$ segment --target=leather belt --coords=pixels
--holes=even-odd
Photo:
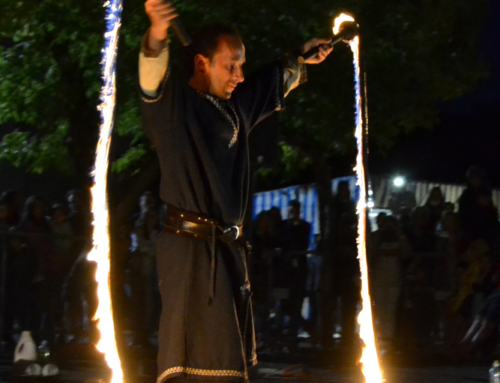
[[[223,227],[217,221],[203,215],[181,209],[167,204],[167,210],[164,219],[164,223],[163,230],[175,234],[203,240],[210,240],[211,244],[211,263],[209,293],[209,301],[213,299],[215,291],[215,281],[216,253],[215,251],[216,241],[219,240],[225,243],[231,243],[236,241],[241,238],[242,230],[242,225],[236,226]]]

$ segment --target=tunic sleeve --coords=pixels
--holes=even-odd
[[[285,97],[289,94],[291,90],[295,89],[298,85],[303,83],[307,81],[307,73],[305,64],[299,62],[298,58],[290,54],[286,56],[283,60],[284,76],[284,95]]]
[[[157,94],[158,90],[167,71],[169,60],[169,50],[167,41],[162,41],[161,48],[157,51],[151,51],[147,45],[147,41],[149,36],[149,30],[144,36],[141,43],[141,48],[139,56],[139,82],[142,92],[153,99]]]
[[[177,83],[171,76],[171,68],[169,66],[161,83],[155,95],[151,96],[147,94],[141,89],[141,116],[143,131],[153,144],[157,146],[160,139],[171,132],[171,129],[175,126],[175,122],[178,117],[178,112],[180,100]]]
[[[139,58],[139,80],[141,89],[144,94],[152,98],[156,97],[159,88],[166,73],[168,66],[168,60],[169,52],[167,48],[164,48],[157,57],[149,57],[141,51]]]
[[[171,77],[171,69],[169,63],[169,57],[168,42],[164,41],[162,45],[158,51],[151,51],[147,45],[147,41],[149,34],[149,29],[142,40],[139,58],[139,87],[141,98],[141,113],[143,130],[148,138],[156,145],[158,145],[158,140],[170,130],[176,117],[175,107],[179,106],[175,96],[175,82]]]
[[[282,63],[276,63],[260,70],[247,78],[243,83],[238,86],[233,94],[234,99],[239,108],[245,123],[249,131],[261,121],[276,111],[282,110],[285,106],[284,97],[284,71]]]

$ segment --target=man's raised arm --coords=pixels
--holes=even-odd
[[[167,40],[168,30],[173,19],[178,16],[175,8],[169,1],[161,0],[147,0],[145,3],[145,10],[150,20],[151,25],[142,42],[139,60],[139,80],[142,91],[148,96],[153,97],[157,96],[158,89],[165,75],[168,66],[169,56]],[[284,62],[284,78],[283,80],[285,96],[307,78],[304,65],[299,63],[296,56],[290,55]],[[316,64],[322,62],[331,52],[334,48],[327,45],[331,40],[314,38],[299,48],[299,53],[301,54],[317,46],[321,46],[318,54],[308,59],[304,64]]]
[[[143,39],[139,59],[139,80],[142,91],[147,95],[151,97],[155,97],[159,86],[165,74],[168,64],[169,56],[167,42],[168,29],[171,23],[171,20],[177,17],[177,12],[173,5],[169,2],[162,0],[147,0],[145,3],[145,10],[150,20],[151,26]]]
[[[298,49],[298,54],[292,55],[288,55],[284,61],[284,95],[287,96],[289,92],[295,88],[301,83],[305,82],[307,78],[307,75],[304,64],[318,64],[325,60],[328,55],[332,52],[333,48],[327,45],[332,40],[316,38],[314,38],[307,42]],[[304,62],[303,63],[299,62],[299,55],[308,51],[316,46],[320,47],[318,53]]]

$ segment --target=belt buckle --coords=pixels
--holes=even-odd
[[[238,226],[231,226],[225,230],[224,231],[223,233],[226,234],[230,233],[234,228],[236,231],[236,237],[233,239],[238,239],[240,236],[240,230]]]

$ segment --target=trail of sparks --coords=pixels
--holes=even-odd
[[[110,285],[110,257],[109,218],[107,198],[107,179],[109,150],[113,125],[115,97],[116,58],[122,7],[121,0],[109,0],[103,6],[107,8],[106,17],[107,30],[105,34],[105,43],[102,55],[102,71],[103,85],[100,96],[101,104],[97,107],[101,114],[100,138],[97,145],[95,167],[93,172],[94,184],[91,190],[92,194],[93,229],[93,248],[86,258],[91,261],[95,261],[97,265],[96,280],[98,284],[97,292],[99,303],[94,319],[97,320],[101,338],[96,346],[99,351],[103,353],[108,364],[112,371],[111,383],[123,383],[123,374],[116,344]]]
[[[360,264],[362,282],[361,293],[363,307],[358,317],[358,322],[360,326],[360,336],[365,344],[361,358],[362,370],[365,377],[366,383],[381,383],[384,381],[379,364],[374,331],[369,288],[368,270],[366,248],[366,209],[367,205],[366,186],[366,177],[364,163],[365,146],[362,107],[360,68],[359,37],[355,37],[353,40],[349,41],[349,45],[353,53],[353,58],[355,77],[355,104],[356,108],[355,121],[356,128],[355,133],[358,149],[355,168],[357,176],[357,183],[359,187],[359,198],[357,206],[358,222],[358,257]],[[338,33],[342,22],[347,21],[354,21],[353,17],[342,14],[335,19],[334,34]]]
[[[360,326],[360,335],[365,344],[361,359],[363,373],[367,383],[380,383],[384,381],[379,364],[374,332],[369,287],[368,270],[366,248],[366,208],[367,204],[366,187],[366,177],[364,163],[364,131],[363,127],[360,73],[359,46],[359,37],[355,37],[349,44],[353,52],[356,84],[356,115],[355,119],[356,125],[355,135],[357,142],[358,150],[355,169],[357,174],[357,180],[360,191],[357,207],[358,221],[358,257],[360,265],[362,280],[361,294],[362,298],[363,306],[358,318],[358,322]]]

